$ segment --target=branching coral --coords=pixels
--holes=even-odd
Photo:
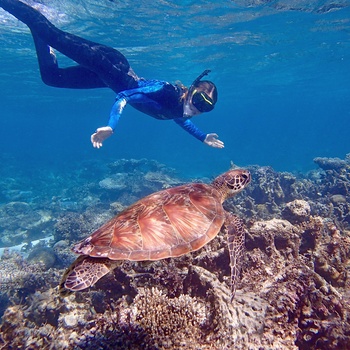
[[[157,288],[145,289],[143,287],[135,298],[131,307],[128,312],[122,311],[121,318],[124,320],[128,319],[130,323],[141,328],[154,339],[155,344],[161,348],[167,348],[171,349],[184,347],[191,348],[190,344],[201,343],[201,338],[203,338],[203,328],[208,321],[206,318],[206,309],[205,304],[187,295],[181,295],[175,298],[169,298]]]

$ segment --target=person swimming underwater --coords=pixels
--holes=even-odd
[[[216,85],[208,80],[200,80],[211,71],[207,70],[194,80],[189,89],[182,85],[159,80],[148,80],[138,77],[134,72],[125,56],[116,49],[87,40],[80,37],[63,31],[54,26],[48,19],[37,10],[18,0],[0,0],[0,6],[28,26],[32,34],[36,50],[42,81],[47,85],[61,88],[86,89],[107,87],[111,89],[117,94],[115,102],[111,110],[107,126],[99,127],[91,136],[92,145],[96,148],[100,148],[105,140],[113,134],[122,113],[127,104],[144,113],[160,120],[173,120],[185,130],[197,139],[214,148],[223,148],[224,144],[218,137],[216,133],[204,133],[190,120],[193,116],[213,110],[217,101],[218,95]],[[65,68],[59,68],[54,49],[76,62],[78,65]]]

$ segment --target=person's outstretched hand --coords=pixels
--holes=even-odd
[[[224,148],[224,143],[220,140],[218,139],[218,135],[214,133],[209,133],[211,134],[207,134],[205,139],[204,142],[206,144],[212,147],[217,148]]]
[[[95,133],[91,135],[91,141],[93,145],[93,147],[98,148],[102,147],[102,144],[104,140],[105,140],[113,134],[113,131],[111,127],[107,126],[106,127],[102,127],[97,129]]]

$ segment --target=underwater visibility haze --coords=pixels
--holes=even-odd
[[[32,37],[28,27],[0,8],[0,305],[0,349],[181,349],[322,349],[326,350],[349,349],[350,339],[350,108],[350,0],[205,1],[127,0],[23,0],[43,14],[60,29],[115,48],[124,54],[138,77],[184,83],[188,87],[203,70],[211,69],[208,78],[218,87],[218,101],[213,111],[192,118],[193,122],[206,133],[217,133],[226,146],[222,149],[211,148],[192,137],[173,122],[156,120],[127,105],[112,137],[105,141],[101,149],[94,149],[89,138],[97,128],[107,123],[116,94],[110,89],[73,90],[48,87],[41,81]],[[243,191],[225,201],[223,208],[238,218],[227,238],[224,231],[208,223],[216,237],[202,248],[182,256],[149,262],[125,261],[86,290],[59,297],[58,289],[63,273],[76,257],[71,248],[99,228],[105,240],[104,224],[133,203],[156,191],[176,194],[169,188],[195,182],[201,188],[219,175],[236,166],[249,170],[252,180]],[[192,234],[194,216],[200,208],[212,215],[207,199],[194,190],[200,206],[186,217],[175,196],[173,210]],[[237,226],[240,233],[238,260],[230,264]],[[232,302],[230,278],[234,269],[237,290]],[[73,65],[67,58],[56,52],[60,67]],[[109,236],[118,243],[113,225]],[[102,251],[111,247],[102,239]],[[146,202],[147,212],[155,202]],[[135,227],[143,223],[137,216]]]
[[[189,175],[212,175],[226,170],[231,161],[240,165],[253,164],[268,165],[279,171],[306,171],[314,167],[312,160],[315,156],[342,157],[348,152],[350,57],[349,31],[350,27],[348,2],[307,1],[226,1],[218,3],[210,1],[180,1],[176,3],[165,1],[91,1],[30,2],[61,29],[119,49],[128,59],[132,67],[139,76],[174,82],[178,79],[187,86],[205,69],[211,69],[209,79],[216,83],[220,95],[215,111],[192,119],[204,132],[216,132],[225,143],[223,150],[209,148],[188,135],[171,121],[157,121],[127,106],[114,136],[106,142],[101,150],[92,149],[89,136],[99,126],[107,122],[115,95],[110,89],[80,90],[58,89],[46,86],[41,82],[33,42],[28,28],[6,12],[0,10],[1,65],[0,74],[1,100],[0,139],[2,151],[24,162],[37,161],[39,166],[47,166],[51,161],[60,164],[86,158],[144,158],[156,159]],[[59,65],[72,64],[58,54]]]

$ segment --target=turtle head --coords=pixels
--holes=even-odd
[[[222,195],[222,202],[228,198],[233,196],[243,190],[250,183],[251,179],[251,175],[249,171],[244,169],[234,169],[229,171],[219,176],[214,180],[212,184]]]

